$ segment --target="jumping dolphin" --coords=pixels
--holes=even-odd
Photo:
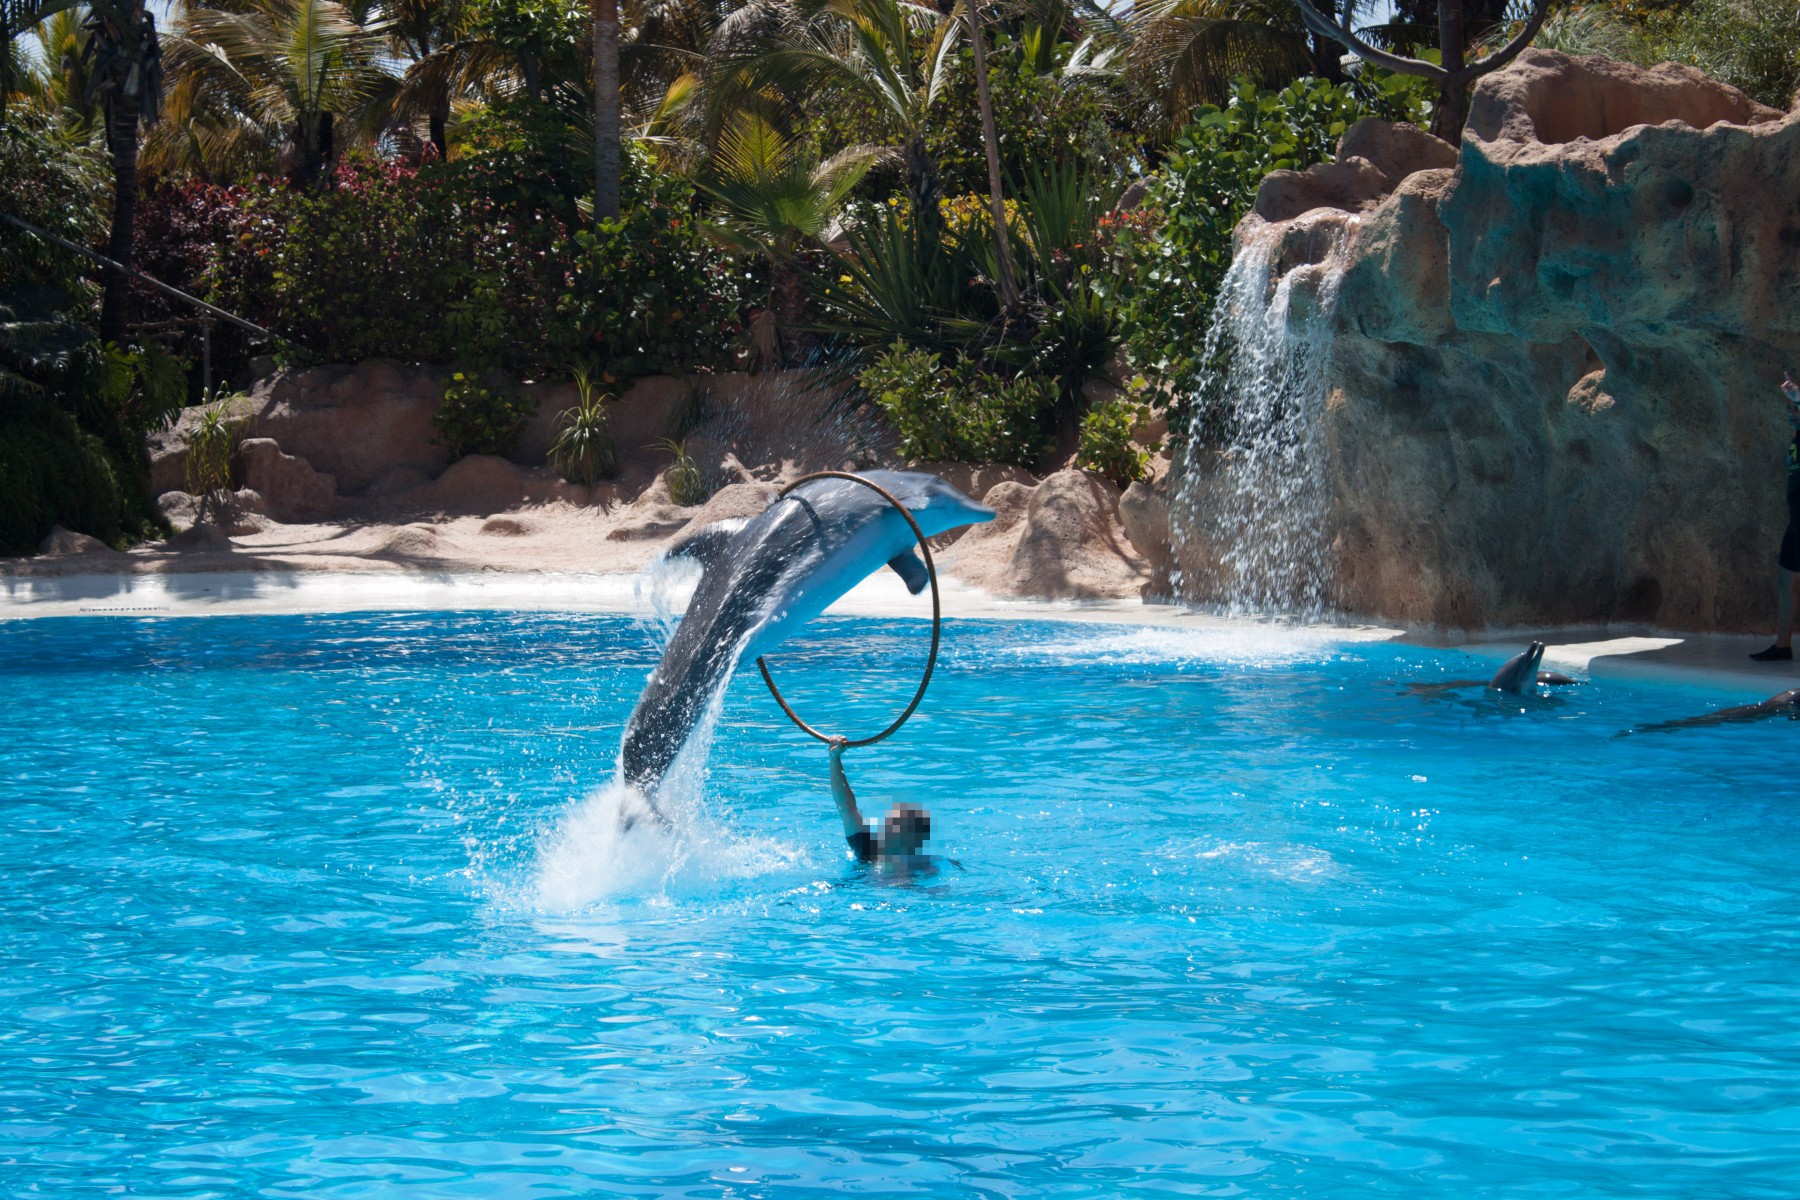
[[[1520,695],[1536,685],[1572,685],[1579,681],[1559,672],[1538,670],[1547,647],[1543,642],[1534,641],[1523,651],[1506,662],[1485,685],[1488,690]],[[1409,689],[1412,694],[1427,695],[1461,688],[1483,686],[1481,680],[1455,680],[1446,682],[1413,684]]]
[[[740,661],[765,653],[885,564],[895,569],[915,595],[928,584],[925,565],[916,557],[916,538],[902,515],[875,491],[847,479],[823,479],[806,482],[748,522],[720,522],[670,552],[700,561],[704,571],[685,614],[627,724],[619,763],[624,781],[648,802],[707,707]],[[934,476],[914,472],[868,471],[861,474],[890,492],[904,505],[927,537],[993,519],[996,513]]]
[[[1760,702],[1728,708],[1697,716],[1640,727],[1636,732],[1664,732],[1678,729],[1722,724],[1754,722],[1777,716],[1785,716],[1792,720],[1800,720],[1800,687],[1780,693]]]

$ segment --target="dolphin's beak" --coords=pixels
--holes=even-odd
[[[970,517],[966,524],[974,524],[985,523],[994,519],[997,515],[997,511],[990,507],[977,503],[971,503],[969,507]]]

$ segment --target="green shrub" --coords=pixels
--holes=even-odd
[[[839,257],[835,272],[821,273],[816,300],[827,316],[824,328],[858,350],[876,351],[897,341],[938,353],[950,362],[975,363],[998,380],[983,387],[1016,389],[1018,376],[1049,380],[1055,410],[1072,446],[1085,383],[1115,358],[1123,331],[1115,295],[1122,262],[1106,219],[1117,201],[1118,187],[1078,165],[1051,163],[1029,167],[1015,183],[1006,209],[1022,302],[1017,314],[1001,313],[992,280],[997,272],[993,224],[983,197],[955,197],[920,221],[906,204],[887,206],[849,232],[849,252]]]
[[[110,454],[101,439],[82,430],[71,415],[44,401],[12,408],[0,416],[0,555],[30,555],[55,525],[86,533],[115,545],[148,529],[136,498],[120,485]]]
[[[142,436],[163,425],[182,399],[181,365],[157,350],[102,346],[91,328],[98,288],[83,275],[85,264],[69,251],[0,223],[0,554],[31,553],[56,524],[118,545],[153,531],[157,520],[146,496],[148,471]],[[99,149],[37,123],[26,113],[0,127],[0,208],[70,240],[89,245],[104,241],[107,168]]]
[[[1787,0],[1693,0],[1684,4],[1654,9],[1644,17],[1644,52],[1637,58],[1642,66],[1670,60],[1691,65],[1773,107],[1786,111],[1800,86],[1800,15]]]
[[[987,64],[1002,170],[1013,179],[1050,165],[1112,171],[1127,158],[1106,117],[1103,88],[1088,77],[1063,75],[1031,61],[1023,52],[1021,41],[995,26]],[[948,72],[943,95],[931,111],[926,146],[941,172],[944,195],[969,192],[987,194],[989,180],[972,51],[965,40]]]
[[[1082,419],[1076,464],[1081,468],[1106,477],[1122,489],[1134,481],[1143,478],[1154,447],[1149,450],[1140,448],[1132,442],[1133,432],[1150,414],[1148,407],[1119,398],[1112,398],[1092,406]]]
[[[960,461],[1031,466],[1041,454],[1042,417],[1056,403],[1056,387],[1050,380],[1025,373],[1010,379],[980,371],[966,361],[946,370],[938,354],[925,350],[913,350],[898,340],[861,372],[858,383],[889,418],[900,437],[900,454],[914,461]]]
[[[291,338],[315,361],[354,361],[384,355],[412,361],[494,363],[520,377],[539,376],[576,358],[597,360],[604,385],[649,373],[724,364],[740,332],[751,271],[715,246],[694,218],[691,185],[657,169],[641,150],[626,154],[624,212],[619,220],[595,226],[569,199],[573,178],[565,149],[545,143],[558,129],[534,110],[514,121],[489,114],[469,156],[419,169],[352,159],[339,168],[332,189],[300,192],[265,180],[231,191],[231,226],[205,276],[209,299]]]
[[[569,481],[591,486],[599,480],[612,477],[617,468],[617,451],[609,429],[607,404],[613,397],[595,390],[586,368],[577,368],[573,374],[577,392],[577,403],[559,414],[557,431],[549,452],[550,461]]]
[[[510,455],[515,450],[520,435],[535,410],[534,401],[508,386],[488,386],[464,371],[455,371],[446,387],[443,400],[432,418],[437,441],[447,447],[453,460],[472,454]]]
[[[702,504],[709,498],[710,492],[705,475],[699,465],[687,454],[685,440],[665,439],[657,444],[673,456],[673,461],[665,474],[665,481],[672,503],[683,507]]]

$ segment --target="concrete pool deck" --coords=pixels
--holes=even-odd
[[[405,611],[510,610],[649,615],[654,607],[639,573],[419,572],[255,571],[0,575],[0,620],[96,615],[144,617]],[[1375,624],[1348,623],[1297,627],[1338,641],[1398,641],[1467,653],[1496,666],[1534,638],[1548,643],[1544,665],[1596,677],[1681,682],[1761,698],[1800,685],[1800,663],[1752,664],[1746,655],[1768,644],[1767,637],[1584,629],[1517,632],[1462,641],[1436,633]],[[1201,630],[1267,626],[1268,622],[1196,612],[1174,606],[1124,600],[1065,602],[1001,599],[945,577],[941,583],[944,615],[964,619],[1057,621]],[[909,596],[898,579],[884,572],[867,580],[829,610],[833,614],[919,618],[929,612],[925,598]]]

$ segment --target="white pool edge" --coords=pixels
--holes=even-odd
[[[391,571],[366,572],[252,571],[0,576],[0,621],[79,616],[184,617],[347,613],[369,611],[542,611],[644,616],[653,612],[639,574]],[[1800,668],[1794,664],[1758,665],[1743,657],[1765,639],[1718,635],[1679,634],[1607,636],[1605,631],[1583,630],[1559,639],[1555,632],[1535,635],[1550,643],[1544,665],[1602,678],[1674,682],[1760,697],[1800,685]],[[1061,601],[1001,599],[948,578],[942,580],[943,615],[960,619],[1052,621],[1178,629],[1216,629],[1277,624],[1262,619],[1224,617],[1141,600]],[[1371,623],[1283,625],[1297,633],[1349,643],[1400,639],[1464,652],[1496,666],[1532,636],[1521,632],[1498,641],[1488,638],[1444,647],[1440,634]],[[835,614],[920,619],[930,613],[926,600],[908,594],[898,579],[884,572],[865,581],[828,611]]]

